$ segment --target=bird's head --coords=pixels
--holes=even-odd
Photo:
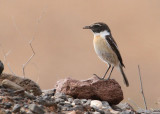
[[[83,27],[83,29],[90,29],[95,33],[100,33],[106,31],[110,34],[111,31],[110,30],[107,24],[106,24],[102,22],[98,22],[93,24],[92,25]]]

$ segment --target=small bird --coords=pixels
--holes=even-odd
[[[123,62],[122,58],[118,49],[117,43],[115,41],[112,36],[111,31],[108,26],[108,25],[102,22],[98,22],[96,23],[95,23],[89,26],[86,26],[82,29],[91,29],[94,34],[93,44],[94,46],[95,51],[99,58],[104,62],[108,64],[108,66],[107,70],[102,78],[101,79],[98,75],[94,74],[97,77],[102,80],[104,80],[107,73],[111,67],[112,65],[112,68],[108,77],[107,80],[111,78],[110,77],[115,66],[116,67],[120,70],[120,71],[123,77],[125,85],[128,87],[129,85],[129,83],[123,70],[123,67],[125,67],[123,63]]]

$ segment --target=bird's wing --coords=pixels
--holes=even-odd
[[[123,62],[122,58],[118,49],[118,47],[115,41],[112,36],[106,36],[106,39],[108,43],[112,49],[116,54],[122,66],[125,67],[123,63]]]

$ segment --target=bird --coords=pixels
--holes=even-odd
[[[115,67],[119,69],[123,77],[124,83],[128,88],[129,84],[129,83],[127,78],[123,70],[124,67],[125,69],[125,65],[124,64],[119,50],[117,44],[112,36],[111,31],[108,25],[102,22],[98,22],[93,24],[89,25],[91,26],[86,26],[82,28],[85,29],[89,29],[93,32],[94,36],[93,42],[94,48],[95,51],[98,56],[101,60],[107,64],[108,64],[108,67],[103,77],[102,78],[95,74],[94,75],[101,80],[106,80],[110,79],[112,72],[114,68]],[[111,68],[110,74],[109,75],[107,79],[105,79],[106,76],[110,68]]]

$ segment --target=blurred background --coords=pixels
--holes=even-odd
[[[82,29],[85,25],[89,25],[95,22],[104,22],[108,24],[112,31],[112,34],[118,45],[125,65],[125,71],[131,86],[127,88],[123,83],[122,77],[118,70],[114,70],[111,77],[117,80],[120,84],[124,92],[124,101],[128,102],[132,105],[131,101],[128,101],[128,97],[139,106],[143,107],[143,100],[140,91],[140,84],[137,65],[140,65],[141,69],[143,84],[148,107],[153,108],[159,107],[156,103],[160,96],[160,52],[160,34],[160,0],[131,0],[123,0],[119,1],[107,0],[83,0],[79,1],[71,0],[64,1],[56,0],[49,0],[45,1],[41,0],[37,1],[29,0],[0,0],[0,59],[5,63],[5,68],[4,72],[11,73],[7,65],[8,63],[12,70],[16,75],[23,76],[22,65],[27,62],[32,53],[29,42],[33,37],[32,45],[35,51],[35,55],[25,69],[26,77],[35,81],[40,85],[42,89],[48,89],[53,88],[57,80],[68,77],[71,77],[75,79],[83,80],[92,77],[94,73],[102,76],[105,72],[108,66],[100,60],[95,53],[93,47],[93,35],[91,31]],[[7,56],[5,62],[4,60],[4,56],[3,51]]]

